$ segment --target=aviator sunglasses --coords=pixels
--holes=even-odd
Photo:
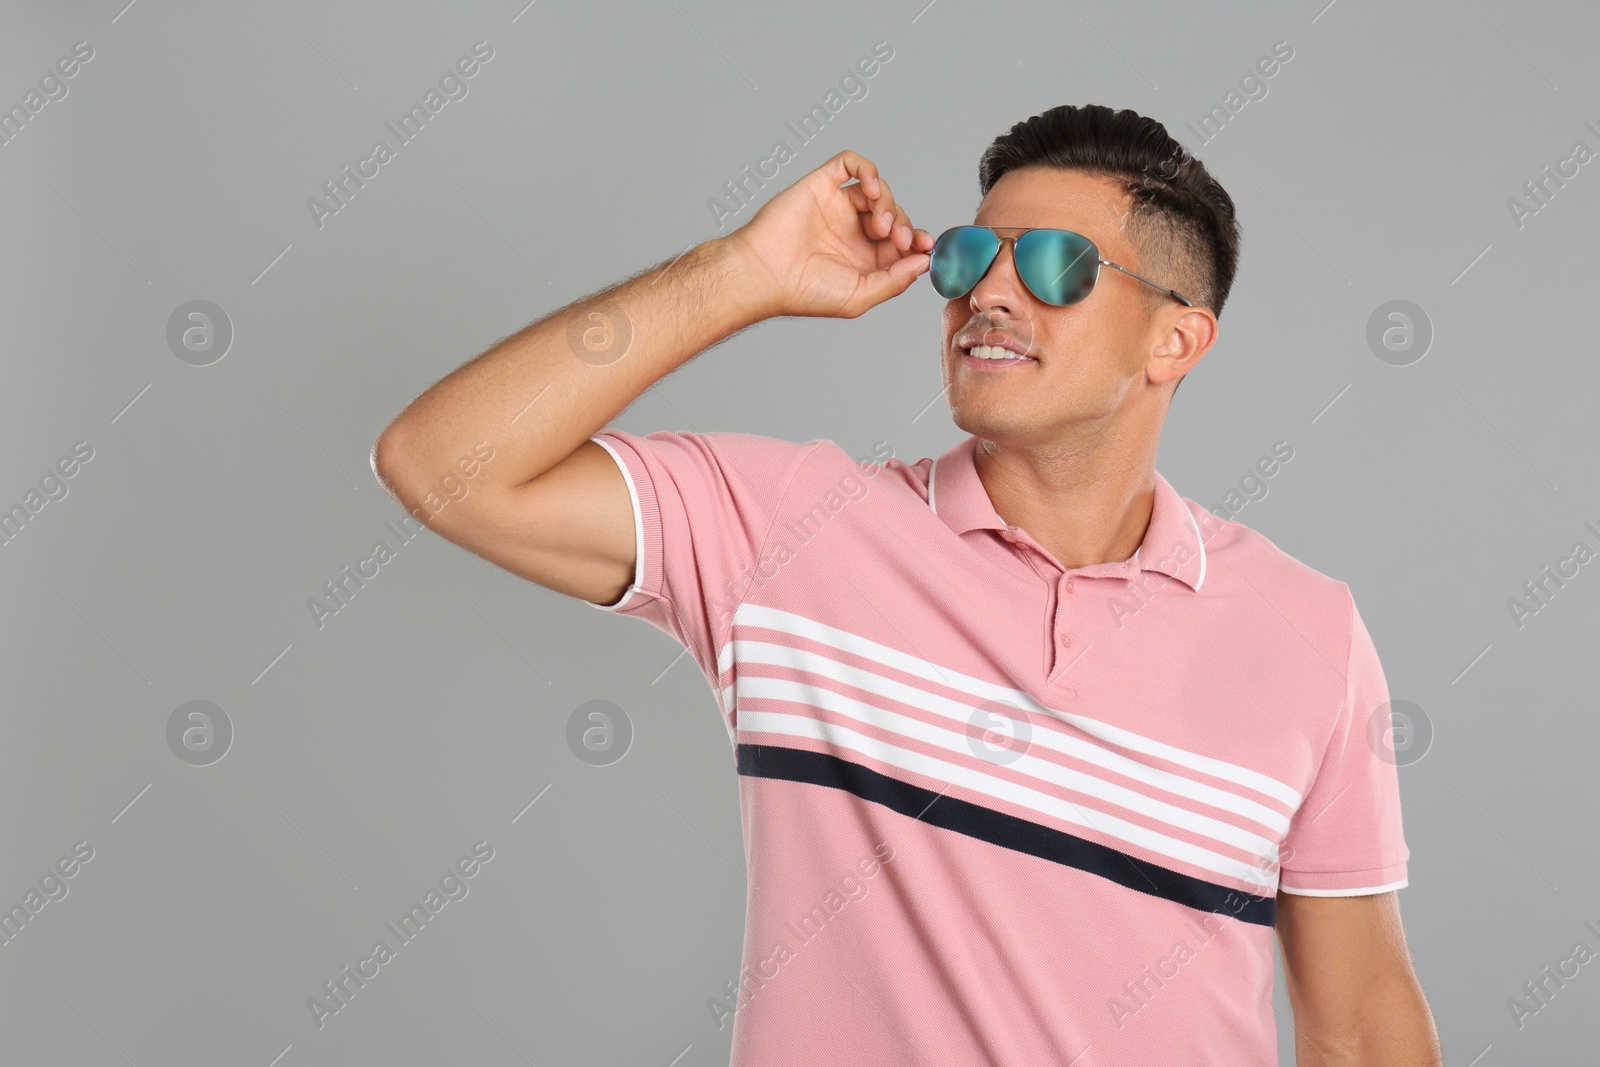
[[[1077,232],[1049,228],[985,227],[964,224],[947,230],[938,237],[930,254],[930,279],[937,292],[948,300],[968,294],[985,275],[998,256],[1003,241],[1013,241],[1013,256],[1017,272],[1027,289],[1042,302],[1055,306],[1068,306],[1083,301],[1094,289],[1101,265],[1109,266],[1171,295],[1188,307],[1194,304],[1179,293],[1100,257],[1095,243]],[[999,237],[998,229],[1022,231],[1014,237]]]

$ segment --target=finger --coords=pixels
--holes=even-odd
[[[896,249],[902,252],[912,252],[927,253],[931,251],[936,242],[935,236],[928,231],[911,225],[909,219],[902,215],[895,225],[895,238],[893,242]]]
[[[908,255],[930,253],[935,240],[924,230],[919,230],[912,226],[904,210],[899,210],[892,225],[892,229],[887,237],[873,240],[877,250],[879,267],[886,267],[895,260]],[[867,228],[876,225],[864,217],[862,227]],[[868,236],[872,237],[872,230],[868,229]]]
[[[900,222],[893,210],[883,208],[880,201],[857,208],[863,231],[868,238],[876,242],[893,238],[894,229]]]
[[[911,227],[900,227],[905,236],[905,246],[903,250],[906,254],[915,253],[924,253],[931,252],[932,240],[925,231]]]
[[[875,204],[872,209],[859,213],[863,233],[872,243],[878,254],[880,266],[886,266],[895,259],[916,250],[911,247],[915,233],[903,211],[880,213]]]
[[[881,194],[873,200],[873,209],[875,216],[873,233],[880,238],[888,238],[892,236],[894,227],[897,223],[908,222],[898,205],[888,182],[879,180]]]
[[[841,191],[845,194],[853,209],[859,214],[870,217],[872,210],[872,201],[863,193],[861,184],[841,186]]]
[[[893,229],[891,235],[893,246],[902,253],[914,251],[912,246],[915,239],[915,229],[905,211],[897,205],[894,211]]]
[[[892,247],[901,254],[931,251],[933,240],[927,233],[916,229],[904,209],[896,205],[892,225],[888,239]]]
[[[863,277],[858,315],[873,306],[902,293],[923,273],[928,269],[929,257],[921,253],[902,257],[883,269],[874,271]]]
[[[902,211],[897,214],[897,209],[887,209],[883,207],[883,199],[881,198],[858,212],[863,233],[878,249],[888,245],[897,253],[906,251],[909,246],[898,232],[907,221]]]
[[[849,150],[843,150],[824,166],[832,175],[837,177],[836,185],[841,185],[850,178],[855,178],[859,183],[859,189],[871,200],[877,199],[880,194],[881,181],[875,164],[859,154]]]
[[[899,253],[930,251],[934,242],[931,233],[916,230],[908,216],[899,205],[889,184],[878,175],[875,165],[856,153],[844,149],[827,166],[834,168],[834,177],[855,177],[856,184],[839,186],[861,219],[863,233],[873,241],[886,241]]]
[[[863,220],[864,228],[870,236],[876,238],[884,236],[883,228],[877,216],[887,210],[890,214],[892,224],[900,221],[893,218],[893,200],[892,193],[887,194],[887,203],[883,197],[874,198],[867,195],[862,184],[857,183],[840,187],[855,211],[864,216]],[[883,183],[882,188],[887,190],[887,183]]]
[[[894,219],[894,211],[880,211],[875,204],[865,211],[861,211],[861,231],[874,246],[891,245],[897,253],[902,250],[894,234],[899,224]]]

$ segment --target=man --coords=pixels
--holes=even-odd
[[[1348,588],[1179,495],[1152,466],[1175,387],[1212,345],[1237,258],[1237,228],[1229,195],[1151,119],[1094,105],[1056,108],[1016,125],[984,154],[976,225],[935,238],[912,222],[871,161],[845,150],[768,202],[740,229],[534,323],[434,384],[390,424],[374,447],[374,470],[408,510],[478,441],[497,449],[469,495],[431,518],[434,531],[527,580],[659,627],[689,648],[711,685],[736,755],[750,884],[732,1058],[735,1065],[1262,1065],[1276,1063],[1272,930],[1282,939],[1300,1064],[1425,1067],[1441,1063],[1436,1033],[1406,951],[1395,891],[1408,883],[1395,763],[1384,747],[1386,680]],[[903,291],[929,268],[944,305],[941,365],[953,419],[969,436],[936,459],[858,464],[834,444],[731,433],[628,433],[604,427],[649,386],[703,350],[767,317],[855,317]]]

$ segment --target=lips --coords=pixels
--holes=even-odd
[[[1015,338],[998,331],[986,331],[981,334],[965,334],[958,338],[958,347],[965,352],[978,345],[1003,348],[1014,353],[1020,357],[1038,360],[1027,351],[1027,346]]]

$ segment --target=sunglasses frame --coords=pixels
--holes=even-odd
[[[1097,259],[1085,296],[1072,303],[1080,303],[1092,293],[1099,280],[1100,266],[1109,266],[1173,296],[1185,306],[1194,307],[1194,303],[1175,290],[1161,285],[1120,265],[1100,257],[1098,245],[1085,235],[1073,231],[1050,227],[998,227],[963,224],[946,229],[935,242],[935,248],[949,234],[962,229],[979,229],[993,231],[997,240],[994,254],[972,285],[963,292],[947,299],[958,299],[970,293],[992,268],[1007,240],[1013,242],[1013,259],[1015,264],[1015,242],[1028,233],[1036,230],[1069,234],[1085,241]],[[1055,307],[1073,306],[1070,304],[1054,304],[1033,291],[1018,269],[1018,277],[1031,294],[1042,302]],[[1021,231],[1008,238],[1000,234],[1000,230]]]

